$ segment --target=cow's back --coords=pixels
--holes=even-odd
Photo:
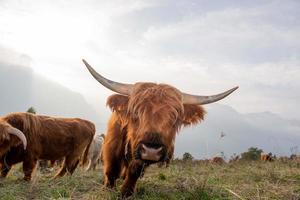
[[[91,141],[93,137],[95,132],[95,128],[94,124],[86,120],[81,119],[77,118],[56,118],[44,116],[37,116],[40,120],[42,125],[40,129],[38,136],[39,140],[36,145],[40,147],[37,148],[40,149],[40,153],[39,157],[43,159],[55,159],[59,157],[63,157],[73,152],[75,148],[85,148]]]

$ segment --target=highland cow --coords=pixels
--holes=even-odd
[[[79,160],[83,155],[84,159],[84,162],[86,162],[87,153],[95,132],[95,128],[94,124],[86,120],[75,118],[58,118],[46,116],[36,115],[28,113],[13,113],[0,118],[0,168],[2,177],[6,177],[12,166],[17,163],[23,162],[24,180],[30,180],[38,159],[51,160],[58,160],[65,157],[64,162],[60,170],[55,177],[63,176],[66,172],[73,173],[78,164]]]
[[[135,190],[137,180],[144,172],[147,166],[154,163],[167,161],[173,155],[172,150],[175,140],[176,134],[183,126],[187,126],[198,123],[204,119],[205,112],[201,105],[215,102],[227,96],[239,87],[233,88],[223,93],[212,96],[201,96],[186,94],[171,86],[166,84],[160,84],[145,82],[140,82],[133,84],[125,84],[112,81],[105,78],[99,74],[84,60],[82,60],[94,78],[104,86],[118,94],[111,95],[107,100],[107,104],[112,111],[103,148],[103,158],[104,182],[105,186],[112,188],[116,185],[116,181],[120,176],[121,172],[125,172],[125,179],[121,188],[121,192],[123,197],[131,196]]]

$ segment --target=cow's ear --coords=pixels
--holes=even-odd
[[[202,106],[196,105],[192,105],[184,104],[184,110],[183,125],[186,126],[194,124],[201,122],[204,118],[204,116],[206,113],[206,112]]]
[[[109,107],[112,111],[121,112],[126,112],[127,110],[128,104],[128,100],[129,100],[128,96],[127,96],[116,94],[109,96],[107,100],[107,106],[109,106]]]
[[[27,129],[28,129],[28,127],[30,123],[26,123],[27,119],[22,115],[14,114],[16,115],[9,116],[7,119],[8,124],[9,124],[13,127],[18,129],[23,132]]]
[[[0,144],[2,141],[9,140],[10,139],[10,135],[8,134],[6,130],[4,132],[3,130],[0,136]]]

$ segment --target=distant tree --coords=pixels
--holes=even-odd
[[[255,147],[250,147],[247,152],[242,153],[241,155],[241,159],[244,160],[257,160],[259,159],[261,154],[264,151]]]
[[[190,161],[194,159],[192,155],[190,153],[186,152],[183,154],[183,160],[186,161]]]
[[[36,111],[34,107],[30,107],[26,112],[34,114],[36,114]]]

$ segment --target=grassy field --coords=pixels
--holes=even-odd
[[[143,178],[139,180],[138,184],[137,193],[131,199],[157,200],[162,199],[201,199],[205,200],[214,199],[269,199],[300,200],[300,163],[289,161],[291,162],[283,163],[278,161],[270,163],[256,162],[238,162],[231,164],[219,165],[207,164],[195,161],[185,163],[177,161],[172,163],[168,168],[159,168],[155,166],[148,168]],[[119,181],[117,189],[113,190],[109,190],[103,187],[102,182],[103,176],[100,168],[93,172],[85,172],[79,167],[73,175],[54,180],[49,180],[56,172],[45,173],[41,173],[37,169],[32,183],[27,183],[20,180],[23,175],[20,166],[16,166],[10,173],[6,179],[0,179],[0,199],[6,200],[39,199],[84,199],[88,200],[105,199],[120,199],[120,193],[119,191],[122,180]]]

